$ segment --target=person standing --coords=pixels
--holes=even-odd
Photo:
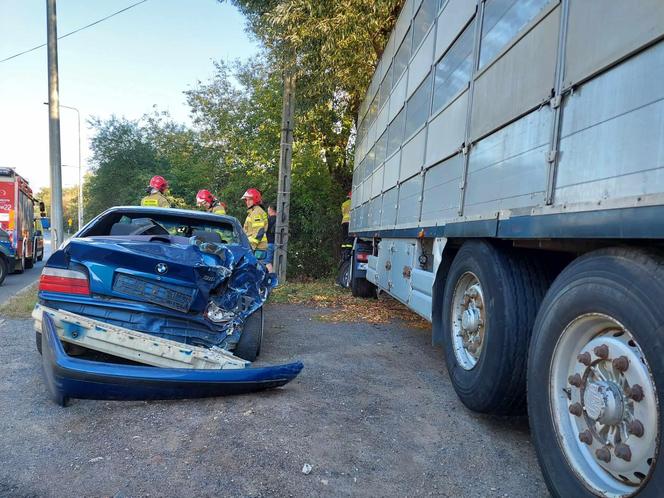
[[[222,215],[226,215],[226,207],[224,203],[219,201],[210,191],[204,189],[198,191],[196,198],[197,205],[200,207],[204,207],[206,211],[213,214]]]
[[[160,207],[169,208],[171,207],[170,203],[164,194],[165,194],[169,186],[167,181],[161,176],[153,176],[146,191],[147,195],[142,199],[140,205],[150,207]]]
[[[348,238],[351,207],[351,201],[352,191],[349,191],[346,200],[342,203],[341,207],[342,219],[341,226],[342,224],[342,239],[344,240]]]
[[[274,261],[275,244],[276,222],[276,215],[277,217],[276,207],[271,203],[268,207],[268,225],[266,234],[267,240],[267,254],[266,259],[267,263],[266,265],[269,272],[272,272]]]
[[[268,218],[267,214],[262,207],[262,197],[260,192],[254,188],[250,188],[243,194],[242,198],[245,202],[247,209],[247,216],[244,223],[244,230],[248,238],[255,255],[258,260],[265,260],[267,248],[267,239],[266,235],[268,224]]]

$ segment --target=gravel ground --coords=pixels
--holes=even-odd
[[[430,346],[430,331],[407,328],[399,322],[387,325],[337,324],[315,320],[320,311],[302,306],[269,305],[266,314],[266,331],[260,363],[284,362],[298,357],[306,366],[297,380],[281,389],[257,394],[202,400],[150,402],[116,402],[73,400],[69,408],[59,408],[47,399],[30,321],[13,319],[0,324],[0,496],[375,496],[534,497],[547,495],[524,418],[493,418],[471,413],[457,400],[442,361],[442,351]],[[305,462],[314,468],[308,476],[301,472]]]

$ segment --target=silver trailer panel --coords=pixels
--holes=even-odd
[[[459,186],[463,169],[464,159],[463,155],[458,154],[430,168],[426,171],[424,186],[421,219],[421,224],[427,226],[435,225],[441,220],[456,218],[459,207]]]
[[[664,35],[664,1],[656,0],[620,1],[592,0],[575,0],[570,2],[570,11],[566,52],[568,56],[565,61],[565,86],[569,86],[582,80],[656,39]]]
[[[533,24],[527,27],[525,35],[502,55],[483,70],[475,82],[471,123],[471,139],[474,140],[497,128],[533,108],[548,101],[551,91],[554,86],[560,8],[558,7],[541,19],[536,19]]]

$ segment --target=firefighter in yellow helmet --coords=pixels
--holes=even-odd
[[[197,206],[204,207],[206,211],[213,214],[222,215],[226,215],[226,207],[225,203],[219,201],[210,191],[203,189],[198,192],[196,198]]]
[[[267,244],[267,238],[266,234],[268,226],[268,217],[261,205],[262,201],[262,197],[259,191],[254,188],[249,188],[242,197],[245,202],[248,211],[243,227],[246,234],[257,259],[262,260],[266,258]]]
[[[168,188],[168,182],[161,176],[154,176],[150,181],[146,196],[141,201],[141,206],[170,208],[171,206],[164,194]]]

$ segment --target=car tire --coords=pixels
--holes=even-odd
[[[337,278],[337,284],[343,288],[349,288],[351,283],[351,263],[350,258],[342,262],[339,268]]]
[[[1,286],[9,272],[9,266],[8,261],[4,256],[0,255],[0,284]]]
[[[535,323],[529,357],[528,386],[528,406],[531,430],[540,465],[552,496],[590,497],[599,494],[603,496],[664,496],[664,415],[659,404],[664,400],[664,364],[661,360],[664,341],[664,255],[651,251],[622,248],[596,250],[575,260],[554,281],[543,302]],[[592,394],[602,384],[612,385],[619,394],[617,409],[610,408],[605,394],[598,398]],[[640,435],[629,426],[635,418],[641,423]],[[635,398],[631,386],[641,385],[641,395]],[[614,361],[624,355],[629,360],[620,367]],[[607,441],[615,433],[620,434],[620,449],[615,439]],[[596,376],[597,369],[603,372],[601,377]],[[631,481],[634,485],[625,484],[624,479]],[[608,426],[613,432],[603,432]],[[602,406],[596,411],[598,400]]]
[[[234,355],[251,362],[255,361],[260,352],[264,327],[263,316],[263,308],[259,309],[247,317],[239,340],[234,352]]]
[[[35,338],[36,348],[39,354],[41,355],[42,353],[42,334],[39,332],[35,331]]]
[[[524,413],[526,405],[526,366],[529,340],[536,313],[550,281],[540,263],[525,253],[498,247],[480,239],[465,242],[453,260],[444,286],[442,313],[442,342],[446,365],[453,385],[461,401],[470,409],[479,412],[505,415]]]

